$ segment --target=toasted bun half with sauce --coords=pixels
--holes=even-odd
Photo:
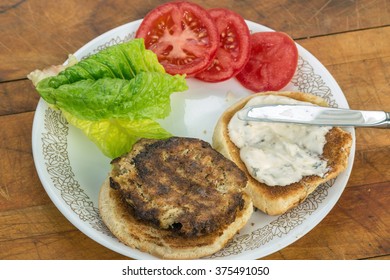
[[[112,161],[112,170],[101,188],[99,196],[99,211],[104,222],[113,234],[123,243],[131,247],[163,259],[193,259],[208,256],[222,249],[247,222],[253,211],[253,205],[249,196],[245,190],[247,183],[247,179],[244,173],[232,162],[216,151],[206,142],[196,139],[173,137],[166,140],[158,140],[142,139],[135,144],[132,151],[125,155]]]
[[[323,177],[317,176],[305,176],[298,182],[285,186],[269,186],[260,182],[251,176],[247,169],[245,164],[240,157],[240,150],[231,140],[229,136],[228,125],[235,113],[244,107],[249,100],[259,95],[274,95],[285,96],[300,101],[308,102],[324,107],[328,106],[325,100],[319,97],[310,94],[298,92],[265,92],[263,93],[254,94],[240,100],[225,111],[221,116],[216,125],[213,136],[213,147],[227,157],[236,163],[239,168],[245,172],[248,178],[248,190],[252,199],[254,206],[260,210],[270,215],[277,215],[282,214],[299,204],[322,183],[334,178],[346,169],[349,155],[352,144],[352,137],[349,133],[337,127],[333,127],[326,135],[326,143],[324,147],[322,156],[327,162],[328,171]]]

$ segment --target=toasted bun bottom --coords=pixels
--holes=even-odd
[[[211,255],[224,247],[228,242],[239,230],[245,226],[253,211],[253,206],[250,197],[244,193],[245,204],[243,209],[237,213],[237,216],[233,223],[213,233],[203,236],[190,238],[176,235],[168,230],[160,229],[138,220],[133,217],[128,208],[122,200],[118,192],[110,187],[109,180],[107,177],[101,188],[99,196],[99,211],[104,222],[113,234],[123,243],[131,247],[158,257],[164,259],[192,259],[199,258]]]
[[[334,178],[343,171],[344,171],[348,164],[348,159],[352,142],[352,138],[350,134],[337,127],[330,130],[326,136],[327,143],[325,144],[323,156],[328,162],[329,171],[324,178],[317,176],[306,176],[298,182],[285,186],[268,186],[254,179],[248,172],[244,163],[240,157],[240,151],[230,139],[228,131],[228,124],[235,113],[244,107],[251,98],[261,95],[276,95],[289,97],[301,101],[309,102],[324,107],[328,106],[325,100],[319,97],[310,94],[298,92],[263,92],[265,93],[254,94],[240,100],[225,111],[221,116],[216,125],[213,136],[213,147],[222,154],[236,163],[238,167],[245,172],[248,178],[248,184],[247,188],[255,207],[270,215],[277,215],[282,214],[294,207],[306,199],[308,195],[314,191],[319,185],[329,180]]]

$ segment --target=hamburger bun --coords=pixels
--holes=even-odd
[[[328,171],[324,176],[304,176],[300,181],[284,186],[270,186],[257,180],[250,175],[245,164],[240,157],[240,150],[231,140],[229,136],[228,125],[234,114],[245,106],[249,100],[257,96],[264,95],[275,95],[288,97],[300,101],[309,102],[321,106],[327,106],[326,101],[319,97],[310,94],[298,92],[265,92],[263,93],[254,94],[240,100],[225,111],[221,116],[216,125],[213,136],[213,147],[222,154],[236,163],[239,168],[245,172],[248,178],[248,191],[255,207],[270,215],[275,215],[282,214],[300,203],[321,184],[329,180],[334,178],[343,171],[347,167],[349,155],[352,143],[352,139],[351,135],[340,128],[336,127],[331,128],[325,137],[326,143],[323,149],[322,158],[326,160]]]
[[[247,179],[244,173],[232,162],[213,149],[210,144],[198,139],[175,137],[164,140],[140,139],[129,153],[112,161],[112,170],[101,188],[99,196],[99,211],[104,222],[113,234],[124,244],[163,259],[194,259],[210,255],[222,249],[247,222],[253,211],[253,207],[250,197],[245,191]]]

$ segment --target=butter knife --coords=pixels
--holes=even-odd
[[[352,127],[363,127],[386,128],[390,128],[390,113],[383,111],[367,111],[325,107],[306,105],[284,105],[275,104],[271,105],[258,105],[246,107],[239,111],[237,115],[239,119],[246,121],[282,122],[289,123],[294,123],[310,125],[329,126]]]

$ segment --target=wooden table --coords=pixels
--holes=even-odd
[[[26,75],[34,69],[63,63],[69,53],[73,53],[91,39],[115,27],[140,18],[162,1],[153,0],[149,1],[139,0],[80,1],[4,0],[0,6],[0,259],[127,259],[122,256],[100,245],[80,232],[59,212],[49,198],[41,184],[34,165],[31,142],[33,117],[39,97]],[[353,109],[382,110],[390,111],[390,2],[385,0],[339,1],[323,0],[301,1],[203,1],[196,1],[206,8],[220,6],[235,10],[247,19],[290,34],[296,41],[320,60],[336,79]],[[320,224],[306,235],[291,245],[264,259],[390,259],[390,130],[370,129],[357,129],[356,134],[356,154],[352,174],[345,190],[337,204]]]

